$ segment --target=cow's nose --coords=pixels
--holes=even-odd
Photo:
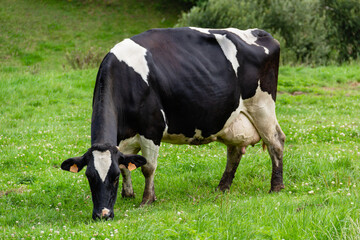
[[[107,219],[110,217],[111,213],[111,211],[109,209],[105,208],[103,208],[101,213],[101,217]]]
[[[111,212],[112,211],[106,208],[103,208],[101,212],[102,213],[97,213],[93,212],[93,219],[96,220],[109,220],[113,218],[113,213]]]

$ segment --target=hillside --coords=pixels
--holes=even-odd
[[[1,28],[0,41],[1,71],[9,72],[23,70],[35,73],[51,70],[68,70],[73,65],[80,67],[87,65],[97,67],[102,58],[111,47],[121,40],[151,28],[162,27],[170,27],[175,24],[181,10],[179,5],[169,3],[165,5],[148,0],[95,1],[76,1],[36,0],[32,1],[20,0],[1,0],[0,17]]]

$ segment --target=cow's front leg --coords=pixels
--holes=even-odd
[[[124,154],[137,154],[140,150],[140,144],[139,142],[140,140],[138,135],[134,136],[134,137],[121,141],[119,145],[119,151],[123,153]],[[134,198],[135,196],[132,184],[131,176],[131,172],[127,169],[122,167],[121,172],[123,178],[122,187],[122,191],[121,193],[122,197],[127,198]]]
[[[227,162],[226,167],[221,180],[217,188],[218,190],[223,191],[229,190],[236,172],[238,166],[242,156],[244,149],[243,147],[231,146],[227,146]]]
[[[131,176],[131,172],[127,169],[120,169],[123,177],[122,188],[121,196],[125,198],[134,198],[135,196],[132,184]]]
[[[157,165],[157,159],[159,150],[159,146],[154,144],[155,143],[151,140],[147,139],[143,137],[140,137],[141,140],[140,143],[142,154],[145,158],[146,158],[147,162],[143,167],[142,165],[142,172],[145,178],[145,186],[141,206],[148,204],[150,204],[156,200],[156,197],[154,189],[154,178],[155,172]]]

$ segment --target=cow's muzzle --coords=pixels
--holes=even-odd
[[[100,211],[102,212],[95,212],[94,210],[93,215],[94,216],[92,216],[94,220],[109,220],[113,219],[114,215],[113,211],[110,210],[106,208],[104,208]]]

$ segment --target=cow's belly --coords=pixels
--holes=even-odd
[[[201,132],[201,130],[196,129],[195,132],[194,136],[189,138],[182,134],[170,134],[165,131],[162,140],[162,142],[165,142],[175,144],[180,144],[199,145],[206,144],[217,140],[216,136],[211,136],[206,138],[202,137]]]
[[[222,130],[217,133],[206,138],[202,137],[201,130],[196,129],[193,137],[186,137],[182,134],[169,134],[166,130],[163,136],[162,141],[174,144],[184,144],[197,145],[206,144],[214,141],[218,141],[223,143],[227,145],[235,145],[245,147],[249,145],[253,145],[259,142],[261,138],[253,125],[247,117],[243,113],[239,113],[231,122],[227,122]]]

